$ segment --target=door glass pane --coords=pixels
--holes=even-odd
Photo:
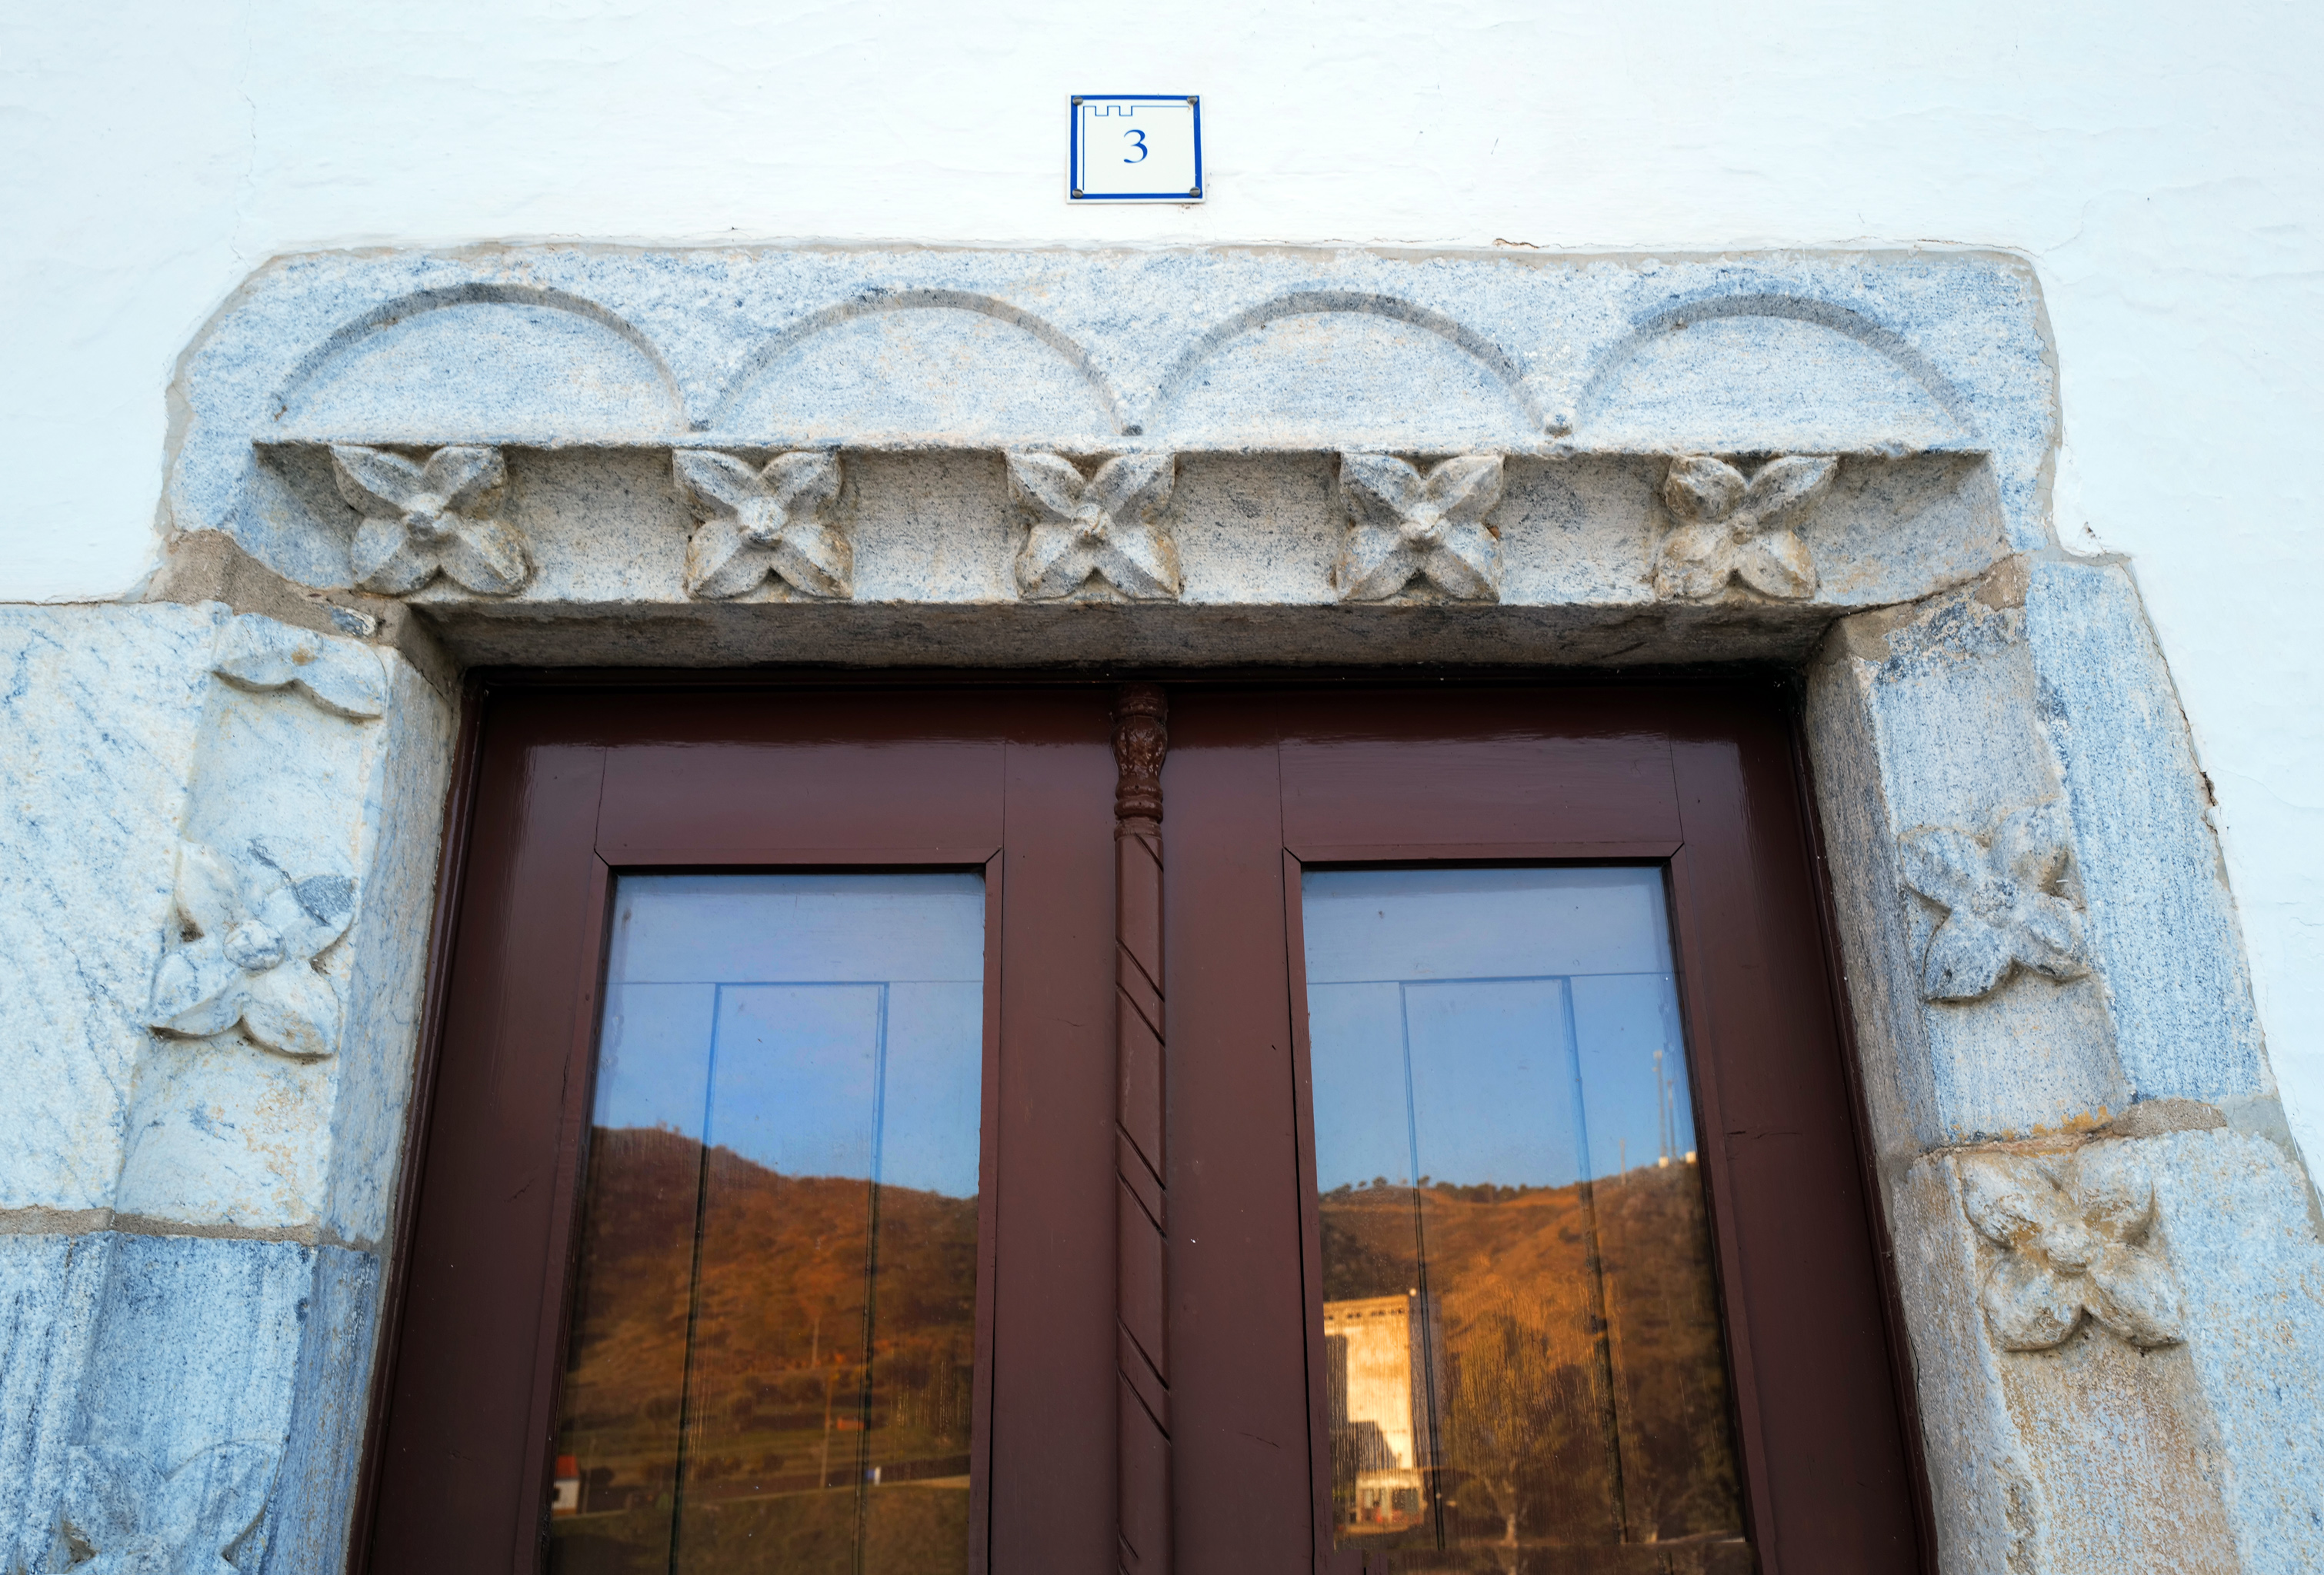
[[[1660,870],[1637,868],[1439,870],[1308,872],[1303,892],[1323,1275],[1323,1330],[1334,1543],[1372,1570],[1637,1571],[1747,1570],[1705,1211]]]
[[[966,1570],[982,1029],[983,883],[975,874],[625,876],[616,891],[577,1277],[554,1459],[549,1569],[560,1575],[843,1575]]]

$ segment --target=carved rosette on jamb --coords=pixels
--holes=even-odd
[[[180,844],[174,902],[181,936],[161,959],[154,981],[148,1027],[173,1036],[200,1037],[240,1028],[256,1045],[301,1059],[326,1056],[337,1047],[343,1009],[336,985],[314,967],[317,957],[344,935],[355,915],[355,881],[343,872],[299,873],[278,860],[263,838],[254,837],[238,849],[222,852],[192,841]]]
[[[2071,877],[2071,851],[2064,806],[2053,800],[2002,813],[1985,835],[1953,827],[1919,827],[1904,834],[1899,847],[1904,880],[1910,889],[1946,912],[1930,941],[1920,981],[1923,999],[1932,1002],[1967,1002],[1990,996],[2020,968],[2063,982],[2089,972],[2084,948],[2081,904]]]
[[[1123,1575],[1162,1575],[1170,1569],[1171,1437],[1167,1331],[1166,1041],[1163,982],[1162,768],[1167,747],[1167,703],[1159,687],[1137,684],[1119,691],[1113,714],[1117,781],[1118,1422],[1119,1557]]]
[[[2049,1350],[2063,1344],[2089,1320],[2111,1335],[2142,1350],[2178,1343],[2181,1338],[2181,1290],[2152,1239],[2156,1216],[2153,1184],[2130,1144],[2103,1141],[2072,1152],[2052,1154],[1986,1153],[1965,1156],[1958,1162],[1964,1209],[1975,1228],[1997,1252],[1979,1297],[1993,1339],[2006,1351]]]

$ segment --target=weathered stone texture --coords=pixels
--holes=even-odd
[[[0,997],[0,1101],[10,1101],[0,1231],[0,1570],[54,1571],[91,1557],[179,1562],[228,1555],[239,1569],[332,1569],[338,1561],[378,1320],[379,1253],[401,1144],[438,858],[452,717],[438,692],[397,656],[355,640],[200,604],[0,611],[13,658],[8,834],[0,840],[0,925],[26,984]]]
[[[2028,633],[2039,683],[2040,718],[2065,775],[2083,864],[2092,948],[2101,961],[2125,1077],[2138,1099],[2180,1096],[2203,1100],[2270,1092],[2248,976],[2200,773],[2172,685],[2126,572],[2121,566],[2043,562],[2034,572],[2026,598]]]
[[[171,907],[176,844],[201,723],[217,608],[0,608],[0,949],[7,983],[0,990],[0,1208],[78,1211],[110,1207],[124,1154],[135,1071],[151,1041],[143,1024]]]

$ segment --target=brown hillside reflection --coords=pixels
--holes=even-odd
[[[1665,1572],[1748,1570],[1715,1285],[1661,870],[1647,866],[1439,868],[1306,871],[1302,878],[1323,1286],[1322,1331],[1337,1574],[1435,1570]]]
[[[1337,1544],[1362,1551],[1370,1570],[1677,1571],[1748,1570],[1728,1423],[1725,1378],[1699,1177],[1693,1165],[1675,1163],[1554,1189],[1446,1185],[1340,1189],[1322,1198],[1326,1356]]]
[[[569,1510],[552,1518],[550,1569],[561,1575],[635,1575],[716,1571],[721,1575],[934,1575],[966,1569],[976,1201],[849,1178],[793,1177],[664,1129],[618,1128],[594,1132],[574,1327],[558,1437],[558,1473],[578,1480]]]

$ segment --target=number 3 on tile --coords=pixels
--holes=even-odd
[[[1198,95],[1071,96],[1066,194],[1074,202],[1198,202],[1204,199],[1201,102]]]

